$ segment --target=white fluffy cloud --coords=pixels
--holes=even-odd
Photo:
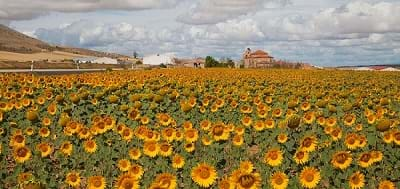
[[[179,16],[178,16],[177,20],[184,23],[189,24],[199,25],[204,24],[213,24],[235,18],[239,16],[254,13],[258,11],[263,10],[267,8],[273,8],[283,6],[289,3],[291,0],[201,0],[194,5],[186,12]]]
[[[311,16],[297,15],[293,15],[267,22],[264,30],[275,31],[278,37],[287,37],[292,40],[313,39],[340,38],[355,38],[364,37],[371,33],[387,33],[400,32],[400,3],[381,2],[375,3],[370,3],[362,1],[354,1],[337,8],[329,8]]]
[[[178,0],[109,0],[33,0],[0,0],[0,20],[28,20],[43,15],[47,14],[51,12],[80,12],[102,10],[137,10],[159,8],[164,8],[173,6],[177,4]]]

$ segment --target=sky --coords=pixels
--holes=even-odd
[[[265,50],[277,59],[305,62],[320,66],[364,65],[379,64],[400,64],[400,0],[111,0],[0,0],[0,23],[5,24],[21,32],[53,44],[80,47],[109,52],[132,55],[135,50],[141,57],[153,54],[173,53],[179,57],[203,57],[210,55],[219,58],[232,58],[239,61],[246,48]]]

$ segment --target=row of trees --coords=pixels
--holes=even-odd
[[[218,61],[211,56],[207,56],[205,60],[205,67],[209,68],[212,67],[231,67],[231,68],[235,67],[235,64],[233,60],[229,58],[223,58],[219,60],[221,61]]]

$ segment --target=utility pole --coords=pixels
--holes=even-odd
[[[31,72],[33,72],[34,62],[32,59],[31,64]]]

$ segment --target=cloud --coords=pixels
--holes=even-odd
[[[33,0],[35,1],[27,0],[0,0],[0,20],[27,20],[35,18],[39,16],[45,15],[51,12],[81,12],[103,10],[127,10],[125,11],[135,10],[152,9],[173,7],[180,1],[176,0],[145,0],[147,1],[139,0],[61,0]]]
[[[318,39],[347,38],[358,38],[367,36],[372,33],[380,34],[385,33],[391,33],[400,32],[400,3],[381,2],[375,3],[370,3],[362,1],[355,1],[336,8],[330,8],[323,10],[316,14],[309,16],[297,14],[272,20],[266,21],[264,28],[265,31],[269,31],[272,35],[281,38],[285,37],[291,40]],[[379,37],[377,35],[373,37]]]
[[[208,24],[213,24],[236,18],[240,16],[258,12],[267,8],[274,8],[283,6],[290,3],[290,0],[201,0],[194,5],[186,12],[182,14],[177,17],[177,21],[187,24],[197,25]]]

